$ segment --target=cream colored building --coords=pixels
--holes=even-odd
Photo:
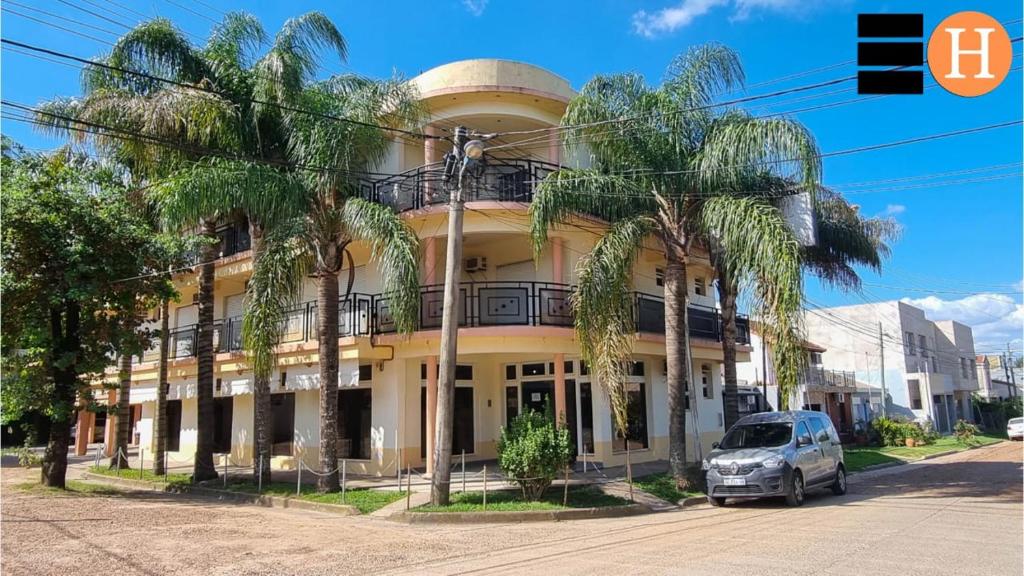
[[[526,409],[541,409],[547,400],[563,408],[579,453],[610,466],[624,463],[625,441],[614,436],[607,397],[580,360],[567,299],[576,281],[576,261],[592,248],[604,223],[584,218],[551,231],[552,240],[535,262],[528,236],[528,209],[536,182],[561,165],[577,165],[557,144],[522,143],[510,138],[491,141],[487,171],[466,190],[465,234],[455,411],[454,451],[472,461],[496,458],[495,443],[509,418]],[[394,474],[397,465],[424,468],[433,428],[427,401],[435,391],[447,225],[446,197],[440,182],[440,163],[447,144],[429,138],[424,141],[395,141],[389,158],[377,171],[397,175],[365,183],[365,192],[394,206],[421,240],[421,316],[418,330],[407,338],[395,335],[376,272],[364,247],[355,246],[356,280],[352,297],[340,307],[340,451],[351,473]],[[470,60],[439,66],[413,79],[432,116],[426,132],[440,135],[460,124],[479,132],[519,131],[556,126],[573,91],[566,80],[532,65],[498,60]],[[253,430],[252,374],[239,345],[243,294],[252,267],[244,222],[223,228],[222,255],[216,266],[215,315],[219,322],[215,374],[217,448],[235,465],[252,464]],[[303,303],[290,317],[272,383],[275,468],[294,469],[298,459],[315,468],[319,437],[315,287],[311,279],[304,288]],[[630,391],[635,427],[629,444],[634,462],[667,459],[668,421],[661,272],[665,258],[653,243],[644,249],[635,271],[637,335]],[[688,434],[698,430],[704,451],[722,436],[720,320],[712,287],[713,273],[706,258],[696,257],[689,265],[693,370],[698,418],[688,413]],[[171,312],[170,412],[174,462],[191,460],[196,444],[196,361],[192,353],[196,318],[194,274],[176,277],[182,300]],[[151,450],[157,371],[155,347],[133,369],[131,398],[139,446]],[[746,321],[741,319],[740,361],[747,361]]]

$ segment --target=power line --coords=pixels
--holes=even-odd
[[[66,17],[58,14],[23,4],[13,0],[6,0],[5,5],[12,5],[41,14],[68,22],[74,24],[87,27],[97,31],[116,36],[118,36],[118,33],[102,27],[97,26],[71,18]]]
[[[127,27],[127,25],[123,23],[88,9],[84,8],[66,0],[56,0],[59,2],[72,8],[91,15],[107,22],[123,27]]]

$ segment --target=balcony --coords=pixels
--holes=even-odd
[[[816,389],[839,392],[851,392],[856,390],[856,380],[854,372],[831,370],[823,368],[819,366],[811,366],[804,369],[799,378],[799,384],[806,387]]]
[[[465,201],[495,201],[528,203],[532,201],[536,186],[545,177],[559,168],[557,164],[529,159],[512,159],[490,158],[479,178],[465,177],[463,184],[463,196]],[[360,196],[394,207],[399,212],[423,208],[431,205],[446,204],[449,198],[443,179],[443,164],[431,164],[380,180],[363,180],[360,184]]]
[[[575,289],[571,285],[527,281],[465,282],[459,286],[459,327],[530,326],[573,327],[574,321],[569,300]],[[357,293],[339,301],[339,337],[395,333],[397,329],[389,307],[389,299],[384,296]],[[317,302],[306,302],[286,314],[280,343],[316,341]],[[643,333],[664,334],[665,310],[663,297],[637,292],[634,296],[634,320],[637,331]],[[417,323],[417,331],[441,329],[443,298],[443,285],[420,286],[420,316]],[[717,309],[691,305],[689,309],[690,336],[696,338],[720,341],[723,333],[721,316]],[[237,316],[216,321],[214,325],[214,352],[236,352],[242,350],[242,316]],[[196,356],[197,324],[173,329],[170,333],[170,359],[176,359]],[[737,318],[737,343],[749,344],[749,321],[744,315]],[[159,342],[155,338],[152,348],[143,354],[141,360],[145,362],[156,361],[159,357]]]

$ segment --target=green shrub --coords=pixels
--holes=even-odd
[[[503,428],[497,447],[498,457],[498,464],[509,481],[520,486],[524,499],[531,501],[540,500],[554,479],[563,474],[572,457],[573,446],[568,429],[564,426],[555,426],[550,419],[541,413],[530,411],[515,418],[507,427]]]
[[[959,443],[966,444],[974,443],[976,434],[978,433],[978,429],[975,425],[960,418],[955,425],[954,429],[956,438]]]
[[[926,433],[920,426],[915,423],[880,417],[874,420],[871,425],[881,444],[885,446],[904,446],[907,438],[922,442],[927,442],[928,438]]]
[[[27,438],[25,444],[17,449],[17,453],[19,465],[25,468],[29,468],[41,465],[42,459],[37,453],[33,451],[29,444],[29,440]]]

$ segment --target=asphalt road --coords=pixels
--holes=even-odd
[[[22,476],[4,468],[0,541],[0,573],[13,574],[117,573],[122,574],[662,574],[827,574],[1018,575],[1022,573],[1022,443],[1004,443],[920,463],[852,476],[849,495],[837,498],[824,491],[812,494],[803,508],[791,509],[776,501],[739,502],[717,510],[706,506],[639,517],[557,523],[452,527],[407,526],[376,519],[234,505],[153,493],[131,493],[109,496],[43,496],[13,488]]]

